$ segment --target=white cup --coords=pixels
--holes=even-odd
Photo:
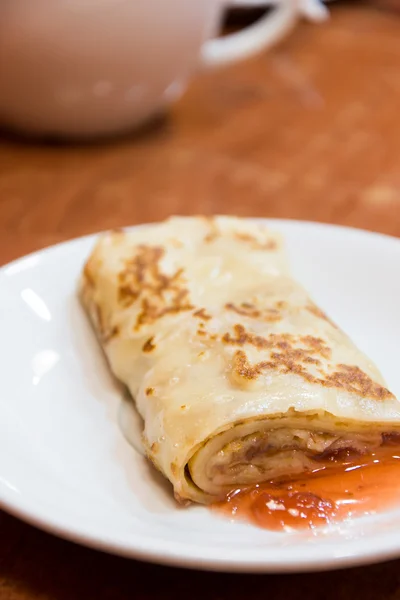
[[[300,13],[306,17],[314,21],[322,21],[327,18],[329,13],[322,0],[298,0],[297,8]],[[263,8],[273,5],[282,0],[230,0],[230,4],[234,8],[246,9]],[[332,0],[324,0],[328,2]]]
[[[273,45],[293,27],[298,16],[297,0],[281,0],[277,7],[253,25],[237,33],[216,39],[226,4],[220,0],[0,0],[0,123],[28,132],[65,137],[83,137],[120,132],[141,124],[160,112],[183,91],[191,74],[199,67],[215,67],[247,58]]]

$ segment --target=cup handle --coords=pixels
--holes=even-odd
[[[201,65],[206,68],[223,66],[249,58],[274,45],[293,28],[301,13],[299,0],[280,0],[272,13],[268,13],[255,23],[241,31],[221,38],[207,40],[203,45],[201,51]]]

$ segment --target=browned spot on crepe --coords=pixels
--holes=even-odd
[[[153,343],[154,337],[155,336],[152,336],[145,342],[142,348],[142,351],[145,353],[149,353],[153,351],[156,347],[157,346]]]
[[[306,306],[306,309],[315,316],[319,318],[324,320],[337,329],[338,327],[327,315],[324,311],[322,311],[319,307],[312,303],[310,303],[310,304]]]
[[[155,390],[154,389],[153,387],[149,387],[147,388],[146,388],[145,392],[146,396],[151,396],[153,395]]]
[[[255,379],[261,374],[264,367],[264,363],[259,363],[253,366],[249,364],[246,353],[242,350],[238,350],[234,356],[234,370],[236,374],[245,379],[250,380]]]
[[[377,400],[383,400],[389,398],[394,398],[394,395],[387,389],[375,382],[357,366],[354,366],[339,364],[335,372],[326,376],[324,381],[320,381],[324,386],[340,388],[350,392],[356,393],[363,397],[368,397]]]
[[[274,308],[266,309],[264,311],[260,311],[254,304],[244,302],[238,305],[231,303],[227,303],[225,306],[226,309],[236,313],[240,315],[261,320],[265,322],[276,322],[281,321],[282,317],[278,309]]]
[[[200,308],[193,313],[193,317],[194,316],[203,320],[210,320],[212,317],[208,314],[204,308]]]
[[[335,388],[379,401],[394,397],[390,391],[374,381],[357,366],[338,364],[331,373],[326,373],[321,367],[322,363],[318,356],[326,359],[330,357],[330,350],[322,339],[310,336],[271,335],[267,338],[253,338],[241,330],[237,334],[237,338],[232,342],[230,337],[228,343],[243,345],[249,343],[270,351],[268,359],[254,364],[250,363],[244,350],[238,350],[234,356],[233,370],[236,375],[246,380],[256,380],[265,370],[274,370],[284,374],[292,373],[301,377],[310,383],[330,388]],[[317,368],[322,377],[315,376],[309,369],[310,364]]]
[[[309,354],[319,354],[324,358],[329,358],[331,354],[331,350],[324,340],[310,335],[300,336],[296,336],[285,333],[278,334],[272,333],[265,337],[248,332],[243,325],[238,324],[233,327],[234,332],[234,336],[229,333],[225,333],[222,337],[222,341],[233,346],[242,346],[249,344],[260,350],[279,350],[284,353],[291,353],[295,350],[301,350]],[[305,345],[304,349],[298,348],[293,345]]]
[[[233,327],[235,336],[228,333],[223,334],[222,341],[227,344],[241,346],[248,344],[260,349],[273,350],[279,350],[287,355],[295,350],[301,350],[307,355],[314,354],[318,354],[325,358],[330,358],[331,350],[321,338],[310,336],[296,336],[288,334],[270,334],[266,337],[256,335],[247,331],[245,327],[241,324],[237,324]],[[304,349],[294,347],[294,344],[306,346]]]
[[[299,336],[295,338],[300,344],[304,344],[309,351],[313,350],[317,354],[321,355],[322,357],[326,359],[330,358],[331,354],[331,350],[324,340],[320,338],[309,335]]]
[[[209,229],[204,239],[204,242],[209,243],[213,242],[220,234],[220,232],[215,220],[212,216],[203,216],[199,217],[202,218],[206,223]]]
[[[229,333],[225,333],[222,337],[222,341],[227,344],[243,346],[244,344],[248,343],[260,349],[269,347],[270,345],[266,338],[252,334],[247,332],[244,326],[240,324],[236,324],[233,329],[234,329],[234,337]]]
[[[189,290],[185,287],[186,281],[183,275],[183,269],[178,269],[173,275],[168,275],[162,272],[159,264],[165,252],[162,247],[141,245],[137,249],[136,255],[126,262],[125,268],[119,274],[118,302],[125,308],[129,308],[135,301],[140,300],[140,312],[137,317],[135,327],[136,331],[143,325],[154,323],[158,319],[168,314],[175,314],[182,311],[192,310],[194,308],[189,299]]]
[[[286,309],[288,305],[286,301],[281,300],[276,302],[276,307],[281,310]]]
[[[248,233],[240,232],[236,232],[234,235],[237,240],[249,243],[254,250],[261,250],[272,251],[277,249],[277,245],[276,240],[270,239],[265,242],[260,241],[254,236]]]

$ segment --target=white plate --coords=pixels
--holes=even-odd
[[[122,393],[111,377],[93,334],[75,296],[76,280],[93,243],[93,236],[50,248],[17,261],[0,270],[0,505],[11,513],[50,532],[89,546],[121,555],[176,565],[216,570],[276,572],[324,569],[370,562],[400,555],[400,510],[367,517],[318,531],[317,536],[308,532],[273,533],[245,524],[233,523],[199,506],[183,509],[175,505],[170,487],[124,439],[117,424]],[[377,362],[393,391],[400,395],[399,341],[400,337],[400,240],[366,232],[305,222],[271,221],[269,225],[285,234],[294,274],[309,290],[322,307],[351,335],[357,344]]]

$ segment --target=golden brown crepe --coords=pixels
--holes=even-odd
[[[126,232],[111,232],[100,237],[84,269],[80,290],[82,301],[94,326],[113,372],[129,389],[144,420],[143,442],[149,459],[173,484],[177,498],[207,503],[222,499],[233,488],[264,481],[291,478],[335,463],[343,454],[372,452],[400,431],[400,404],[388,389],[376,367],[310,299],[302,287],[290,278],[281,238],[257,222],[230,217],[200,218],[178,218]]]

